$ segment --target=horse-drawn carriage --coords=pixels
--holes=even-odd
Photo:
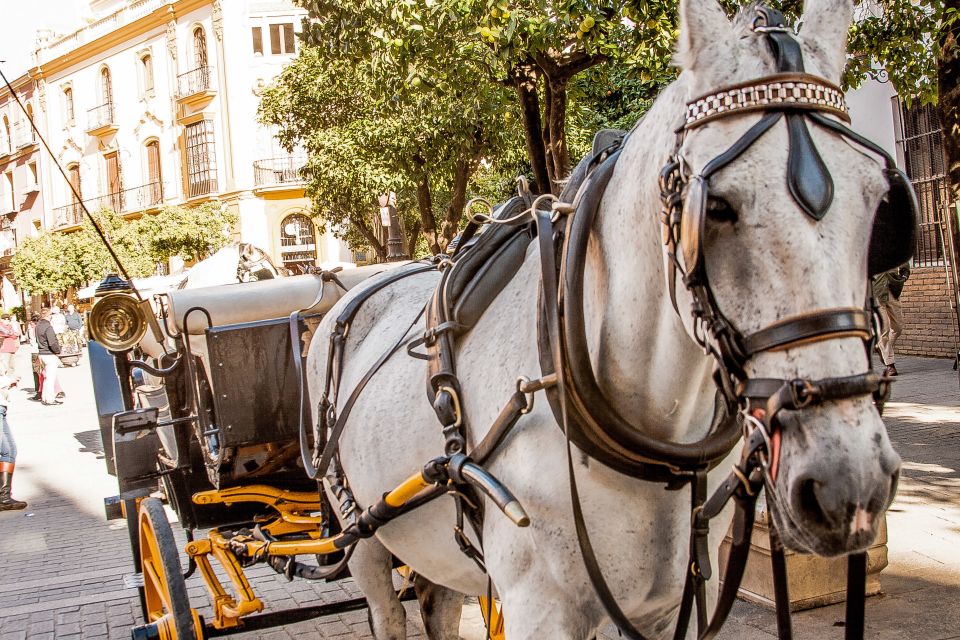
[[[852,131],[839,82],[851,7],[847,0],[806,0],[804,22],[817,39],[798,38],[779,13],[759,5],[731,23],[716,3],[681,1],[681,59],[686,69],[630,134],[605,136],[574,172],[559,198],[524,193],[482,219],[491,225],[480,235],[472,219],[453,254],[371,275],[383,267],[172,292],[154,308],[107,281],[91,315],[91,358],[109,464],[114,464],[143,586],[145,620],[136,637],[201,637],[276,623],[243,575],[243,566],[262,561],[289,578],[336,579],[347,565],[369,602],[376,637],[404,637],[404,618],[389,574],[397,556],[416,570],[430,640],[453,638],[463,594],[487,595],[487,618],[494,629],[493,595],[500,599],[511,638],[589,638],[609,619],[629,638],[691,637],[694,610],[699,638],[713,638],[732,606],[747,558],[757,493],[767,490],[780,637],[791,637],[782,545],[822,555],[849,555],[847,639],[862,638],[865,553],[895,492],[899,463],[879,415],[891,381],[869,369],[876,328],[867,277],[898,266],[912,255],[917,206],[909,182],[886,151]],[[204,539],[188,538],[185,551],[208,585],[215,616],[203,623],[188,603],[173,536],[154,493],[158,481],[186,530],[211,529]],[[723,535],[732,521],[732,545],[711,618],[707,586]],[[218,559],[235,592],[225,591],[210,563]]]
[[[388,265],[376,265],[333,274],[307,275],[173,291],[155,296],[154,304],[137,299],[125,281],[111,275],[100,285],[91,318],[91,366],[108,470],[118,478],[120,495],[106,500],[108,515],[127,519],[137,575],[142,576],[141,599],[145,624],[133,628],[133,638],[203,638],[259,629],[364,607],[363,598],[293,610],[261,613],[265,606],[244,574],[244,567],[263,562],[288,579],[335,580],[349,576],[342,547],[335,544],[340,527],[317,486],[304,472],[299,441],[304,392],[295,351],[305,354],[318,320],[352,286],[386,269]],[[212,619],[203,620],[188,599],[184,580],[199,568],[214,612]],[[176,514],[187,535],[185,547],[178,548],[161,496]],[[181,551],[190,559],[186,575],[180,564]],[[218,562],[229,587],[213,568]],[[302,562],[304,553],[316,557],[314,562]]]

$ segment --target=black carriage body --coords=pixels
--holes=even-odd
[[[117,369],[125,369],[126,354],[114,354],[91,341],[91,367],[108,472],[118,477],[122,499],[144,496],[158,487],[160,480],[183,526],[188,529],[219,527],[251,522],[265,510],[262,504],[195,504],[191,498],[195,493],[245,484],[264,484],[290,490],[317,491],[316,483],[308,478],[298,463],[300,387],[293,359],[288,317],[268,320],[212,327],[205,331],[206,350],[190,369],[182,364],[161,379],[164,399],[159,414],[159,423],[173,419],[177,456],[163,450],[154,430],[156,422],[138,436],[118,433],[115,424],[118,419],[138,419],[122,413],[145,403],[142,390],[125,391]],[[215,431],[221,455],[219,465],[206,465],[195,433]],[[196,383],[201,405],[193,411],[189,387]],[[174,360],[167,356],[155,365],[167,368]],[[284,455],[283,465],[271,456]],[[155,407],[156,393],[152,393],[150,403]],[[301,320],[299,330],[306,330]]]
[[[220,432],[220,446],[229,450],[237,447],[290,441],[298,437],[299,421],[299,383],[291,352],[289,322],[287,318],[209,328],[206,332],[215,420]]]

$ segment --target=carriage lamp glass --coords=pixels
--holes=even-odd
[[[129,283],[115,274],[109,274],[95,291],[96,302],[89,316],[89,330],[92,337],[111,351],[125,351],[136,345],[144,336],[147,326],[147,321],[137,301],[131,294],[132,290]]]

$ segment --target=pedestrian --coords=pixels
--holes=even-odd
[[[64,316],[67,328],[82,334],[83,324],[83,318],[76,310],[73,304],[68,304],[67,308],[67,312]]]
[[[58,336],[64,333],[67,327],[67,322],[58,305],[51,308],[51,315],[50,322],[55,332]]]
[[[7,413],[10,402],[9,395],[9,389],[17,384],[17,378],[8,376],[0,376],[0,511],[13,510],[21,510],[27,508],[27,503],[12,498],[12,481],[17,453],[16,445],[7,418]]]
[[[36,335],[36,326],[40,319],[39,313],[33,312],[30,317],[30,321],[27,328],[27,335],[31,356],[31,366],[34,384],[34,395],[29,397],[30,400],[41,401],[41,388],[42,363],[39,359],[38,349]]]
[[[60,344],[51,322],[52,311],[48,308],[43,308],[40,313],[40,320],[37,324],[35,330],[39,356],[43,366],[41,387],[42,391],[41,400],[43,404],[48,406],[62,403],[57,400],[56,384],[57,378],[57,371],[61,361],[57,356],[61,350]]]
[[[16,322],[12,321],[10,314],[3,313],[0,317],[0,338],[2,338],[2,343],[0,343],[0,375],[7,375],[15,378],[15,355],[19,348],[20,344],[20,332]]]
[[[873,283],[873,294],[878,305],[882,323],[877,345],[885,368],[884,375],[889,376],[897,376],[898,372],[895,365],[895,348],[896,342],[903,330],[903,314],[900,299],[904,285],[910,274],[909,264],[905,264],[897,268],[880,274],[875,277]]]

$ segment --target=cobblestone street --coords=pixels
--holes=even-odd
[[[14,488],[16,496],[31,503],[26,511],[0,513],[0,640],[56,638],[129,638],[130,627],[140,622],[137,590],[124,578],[133,572],[125,523],[105,521],[102,498],[117,493],[115,481],[105,470],[86,360],[78,368],[60,369],[67,402],[61,407],[47,407],[26,400],[27,392],[19,389],[8,414],[20,449]],[[887,412],[890,435],[905,461],[898,496],[888,516],[890,565],[882,574],[883,595],[869,599],[867,606],[867,637],[881,639],[904,638],[934,640],[960,638],[960,460],[960,395],[950,361],[904,358],[898,364],[902,373]],[[252,582],[270,611],[358,596],[351,583],[317,584],[302,580],[287,582],[262,565],[251,571]],[[242,633],[238,638],[371,638],[363,610],[261,632]],[[741,602],[721,636],[727,640],[775,638],[775,622],[771,611]],[[796,639],[840,638],[842,631],[834,624],[844,618],[842,604],[800,613],[793,618]],[[191,601],[205,617],[210,615],[209,602],[198,574],[187,581]],[[469,640],[479,638],[475,606],[468,608],[462,634]],[[423,638],[415,605],[408,604],[410,638]],[[18,364],[24,387],[31,387],[28,353],[20,352]]]

